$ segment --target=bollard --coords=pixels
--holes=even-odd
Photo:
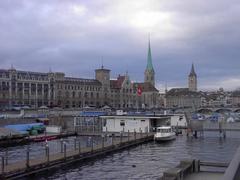
[[[81,146],[80,139],[78,144],[79,156],[81,153]]]
[[[63,153],[63,139],[60,140],[61,146],[61,153]]]
[[[91,137],[91,151],[93,154],[93,145],[94,145],[93,141],[93,137]]]
[[[4,171],[4,166],[5,168],[4,163],[4,156],[2,156],[1,159],[2,163],[1,161],[2,168],[1,166],[2,172],[3,175]]]
[[[75,152],[77,149],[77,144],[76,140],[77,140],[75,136],[74,141],[74,148]]]
[[[5,157],[5,165],[8,165],[8,148],[6,148]]]
[[[64,140],[63,144],[64,148],[64,159],[66,160],[67,155],[66,152],[66,142]]]
[[[129,143],[130,134],[129,129],[128,132],[128,141]]]
[[[29,168],[29,157],[30,149],[28,144],[27,149],[26,162],[26,167]]]

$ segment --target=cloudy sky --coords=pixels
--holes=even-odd
[[[72,76],[90,78],[94,78],[94,69],[101,66],[102,60],[105,67],[111,69],[111,78],[116,78],[118,74],[129,73],[131,79],[135,81],[142,81],[144,77],[143,73],[146,66],[148,36],[150,32],[153,63],[156,75],[156,81],[158,88],[163,89],[166,83],[171,87],[183,87],[187,85],[187,78],[192,61],[195,65],[200,89],[216,89],[220,87],[227,89],[234,89],[240,86],[240,0],[234,0],[159,0],[34,0],[0,0],[0,68],[6,69],[13,65],[16,69],[33,71],[48,72],[50,67],[53,71],[60,71],[65,72],[67,76]]]

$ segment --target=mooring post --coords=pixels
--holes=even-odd
[[[128,141],[129,143],[130,134],[129,129],[128,132]]]
[[[91,151],[93,154],[93,148],[94,144],[93,141],[93,137],[91,137]]]
[[[5,168],[4,163],[4,156],[2,156],[1,159],[1,163],[2,175],[4,172],[4,166]]]
[[[8,148],[6,148],[5,157],[5,165],[8,165]]]
[[[77,139],[75,135],[74,140],[74,149],[76,152],[77,148],[77,142],[76,141]]]
[[[29,168],[29,160],[30,148],[28,144],[27,149],[27,150],[26,154],[27,152],[26,157],[26,167]]]
[[[60,141],[61,145],[61,153],[63,153],[63,139],[61,137]]]
[[[66,142],[64,140],[63,144],[64,148],[64,159],[66,160],[67,155],[66,152]]]
[[[79,139],[78,145],[79,155],[81,154],[81,143]]]

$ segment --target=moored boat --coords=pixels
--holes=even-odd
[[[161,126],[163,127],[158,127],[157,130],[156,134],[154,136],[154,140],[157,141],[161,142],[170,141],[176,139],[175,131],[174,133],[172,129],[170,126]]]

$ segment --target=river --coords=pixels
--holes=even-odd
[[[240,144],[240,132],[227,133],[227,138],[225,139],[218,137],[218,133],[205,133],[203,137],[195,138],[183,136],[178,136],[176,140],[168,143],[159,143],[151,142],[106,156],[93,161],[90,161],[84,164],[77,163],[73,165],[36,177],[33,179],[50,180],[82,179],[86,180],[103,179],[156,179],[162,176],[162,173],[168,169],[176,166],[181,160],[197,158],[203,161],[222,162],[230,162],[235,152]]]

